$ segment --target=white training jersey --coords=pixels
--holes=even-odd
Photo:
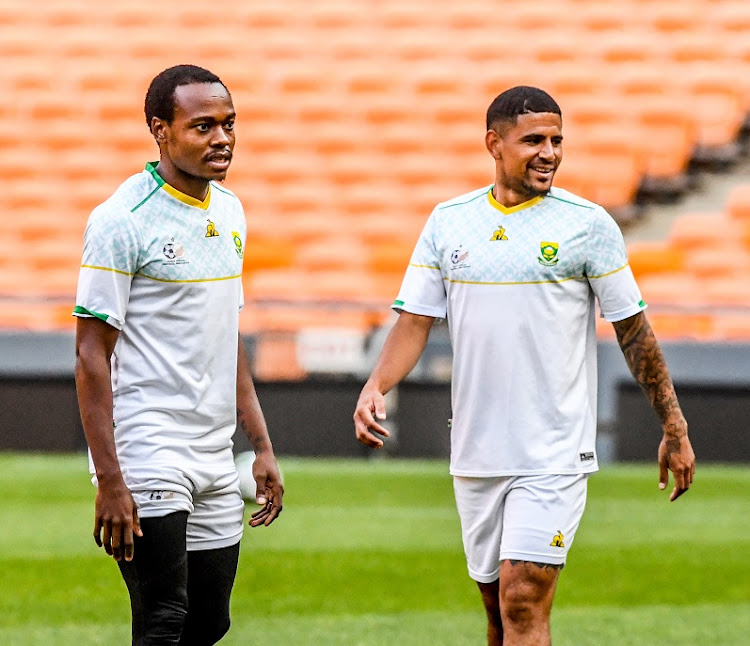
[[[114,404],[114,429],[118,459],[125,476],[145,478],[185,466],[232,463],[232,438],[236,424],[236,382],[239,312],[243,303],[241,278],[246,230],[243,208],[235,195],[213,181],[203,202],[177,191],[159,176],[153,163],[124,182],[109,199],[92,211],[85,231],[83,256],[74,315],[98,318],[120,330],[111,369]]]
[[[606,321],[619,321],[646,308],[627,262],[623,236],[611,216],[599,206],[558,188],[511,209],[496,202],[489,186],[438,205],[430,215],[413,254],[394,309],[448,320],[454,356],[452,380],[451,474],[481,477],[534,474],[565,474],[595,472],[598,468],[595,448],[597,371],[596,366],[595,296]]]

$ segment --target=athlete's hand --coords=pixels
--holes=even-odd
[[[689,489],[690,485],[693,481],[695,470],[695,456],[687,434],[678,437],[665,433],[658,450],[658,459],[660,472],[659,483],[659,488],[663,490],[667,487],[669,478],[669,470],[673,473],[675,485],[670,497],[670,501],[674,501]]]
[[[359,396],[353,417],[355,426],[355,431],[358,441],[372,448],[382,448],[384,442],[374,434],[374,432],[384,437],[389,437],[389,431],[378,422],[386,419],[385,396],[373,386],[366,384]]]
[[[94,540],[99,547],[104,547],[106,553],[118,561],[123,560],[132,561],[134,552],[134,535],[142,536],[136,505],[131,493],[120,476],[110,479],[99,477],[95,507],[95,515]]]
[[[256,502],[263,507],[253,513],[249,522],[251,527],[256,527],[262,525],[268,526],[278,517],[282,510],[282,501],[284,489],[279,469],[273,451],[265,451],[257,454],[253,464],[253,475],[256,482]]]

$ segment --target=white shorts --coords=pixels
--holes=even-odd
[[[585,508],[588,474],[570,475],[543,475],[492,477],[483,478],[454,476],[454,490],[461,523],[464,546],[470,577],[478,582],[489,583],[498,579],[500,560],[515,560],[563,565]]]
[[[244,526],[244,502],[240,493],[239,477],[232,463],[219,467],[195,467],[188,470],[168,469],[155,473],[153,468],[146,469],[130,468],[123,469],[123,475],[137,505],[139,517],[160,517],[178,511],[188,511],[187,538],[187,551],[218,549],[236,544],[241,540]]]

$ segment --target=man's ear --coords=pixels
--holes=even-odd
[[[158,117],[154,116],[152,118],[150,127],[152,134],[156,140],[157,144],[161,144],[165,142],[167,133],[168,124],[163,120]]]
[[[486,132],[485,139],[485,144],[488,151],[495,160],[499,160],[501,157],[501,138],[497,131],[490,129]]]

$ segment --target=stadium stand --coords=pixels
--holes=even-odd
[[[278,359],[291,357],[294,333],[306,327],[341,325],[367,333],[387,320],[389,304],[424,220],[435,203],[490,182],[493,168],[482,147],[484,109],[494,96],[514,83],[540,84],[558,98],[565,116],[566,156],[556,183],[606,206],[625,229],[638,219],[642,199],[676,199],[689,190],[694,167],[726,172],[741,155],[750,106],[750,9],[745,1],[616,2],[503,2],[502,25],[487,17],[495,11],[487,0],[432,3],[428,12],[418,0],[230,3],[221,15],[208,13],[190,1],[164,0],[159,7],[171,16],[169,29],[153,29],[150,2],[96,3],[50,0],[33,12],[17,0],[0,0],[0,59],[14,62],[0,67],[5,92],[0,111],[6,123],[22,124],[6,135],[0,161],[7,210],[12,214],[0,243],[0,329],[72,330],[70,317],[82,234],[90,209],[156,154],[141,113],[147,82],[161,69],[182,62],[201,64],[218,72],[233,92],[239,116],[237,151],[227,184],[246,204],[249,228],[245,267],[246,307],[241,320],[247,334],[276,333],[271,341],[259,343],[260,372],[290,378],[305,375],[301,367]],[[750,184],[737,187],[719,213],[684,214],[658,243],[632,245],[631,260],[658,332],[669,339],[750,340],[750,297],[737,283],[750,258]]]

